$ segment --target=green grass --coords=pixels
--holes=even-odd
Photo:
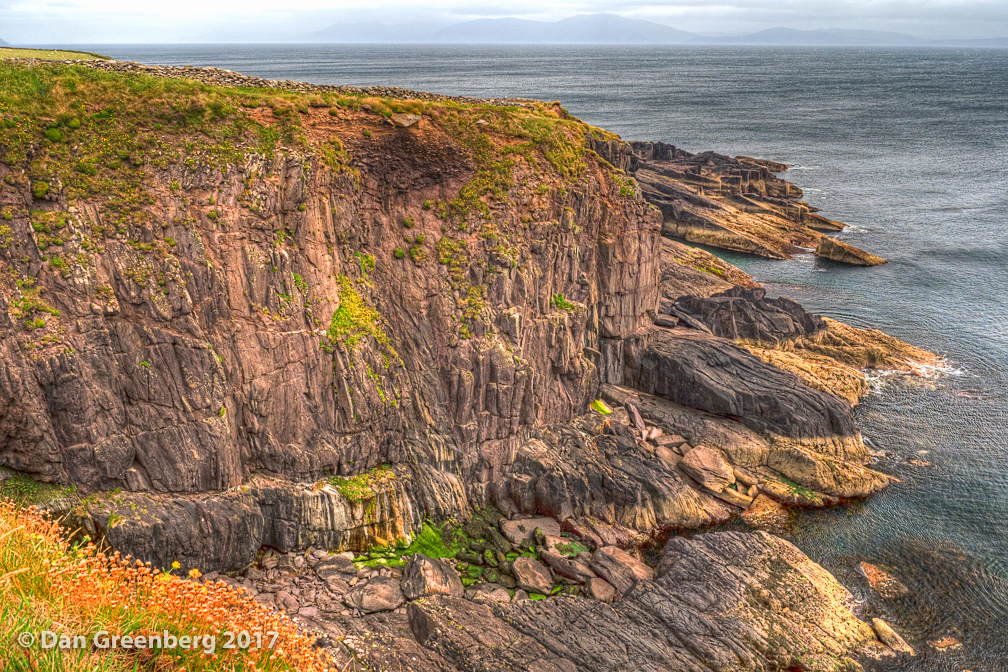
[[[20,473],[14,473],[0,484],[0,499],[8,498],[23,506],[45,503],[74,493],[77,489],[75,485],[64,485],[40,482],[35,480],[28,476]]]
[[[470,539],[460,530],[447,523],[440,527],[426,520],[420,533],[411,543],[382,547],[376,547],[358,555],[355,561],[359,566],[373,567],[378,566],[402,566],[413,554],[421,554],[429,557],[448,559],[453,558],[462,550],[468,548]]]
[[[559,293],[552,295],[550,303],[553,307],[566,312],[572,312],[578,308],[578,305],[568,301],[562,293]]]
[[[396,480],[396,475],[388,465],[382,464],[365,473],[350,477],[334,476],[328,479],[329,483],[333,485],[344,498],[353,503],[369,500],[376,496],[375,488],[389,485]]]
[[[389,340],[381,325],[379,312],[369,305],[365,301],[354,287],[349,277],[341,274],[338,278],[340,305],[333,315],[327,335],[331,342],[351,347],[357,344],[362,338],[372,337],[380,344],[389,345]]]
[[[55,50],[22,48],[0,47],[0,59],[15,58],[32,58],[46,60],[109,60],[108,57],[88,52],[84,52],[64,50]]]
[[[787,486],[797,495],[810,500],[815,500],[819,498],[814,492],[802,486],[781,474],[777,478]]]

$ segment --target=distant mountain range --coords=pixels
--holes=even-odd
[[[1008,38],[981,40],[927,40],[896,32],[841,29],[803,30],[787,28],[773,28],[746,35],[713,37],[680,30],[663,24],[626,18],[610,14],[577,15],[554,23],[513,18],[481,19],[450,25],[421,23],[397,25],[373,23],[337,23],[327,28],[300,37],[307,42],[334,43],[423,43],[446,44],[584,44],[607,45],[661,44],[667,45],[710,44],[815,46],[971,46],[1008,47]]]
[[[5,41],[2,39],[0,39],[0,47],[10,46],[9,45],[6,41]]]

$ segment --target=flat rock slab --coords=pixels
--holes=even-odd
[[[763,434],[810,440],[839,438],[858,445],[858,432],[850,404],[834,395],[811,388],[795,374],[770,365],[731,342],[692,330],[676,329],[672,330],[653,330],[636,335],[624,341],[624,385],[644,393],[660,396],[681,405],[717,415],[737,418],[746,427]]]
[[[376,577],[355,587],[344,596],[343,600],[345,604],[366,614],[382,611],[392,611],[406,602],[398,581],[390,577]]]
[[[608,546],[597,549],[594,553],[589,567],[613,585],[619,595],[626,593],[639,580],[652,580],[655,575],[654,570],[618,547],[612,546]]]
[[[860,266],[874,266],[887,263],[885,259],[824,235],[815,251],[816,256],[822,258],[841,263]]]
[[[535,539],[535,529],[541,529],[544,535],[560,537],[561,531],[561,526],[555,519],[548,517],[535,517],[526,519],[504,520],[500,522],[501,533],[513,544],[522,546]]]
[[[853,598],[834,578],[788,542],[763,533],[718,532],[697,535],[690,539],[677,537],[667,545],[662,565],[665,572],[656,581],[638,581],[628,593],[610,605],[560,594],[545,600],[478,603],[438,596],[408,604],[408,636],[400,630],[403,616],[353,618],[352,623],[366,623],[384,642],[387,635],[416,642],[420,649],[406,649],[396,659],[381,659],[402,645],[367,647],[371,668],[400,669],[429,672],[530,670],[536,672],[627,670],[635,672],[667,672],[671,670],[721,670],[725,672],[786,669],[799,659],[805,672],[834,672],[839,669],[859,669],[853,658],[888,653],[870,625],[856,618],[849,608]],[[603,598],[604,584],[595,578],[587,588]]]
[[[727,485],[735,483],[735,477],[732,467],[719,452],[705,446],[697,446],[685,454],[678,466],[695,480],[703,486],[717,492],[723,491]]]
[[[548,595],[553,587],[553,582],[549,570],[541,563],[533,558],[527,557],[518,557],[512,564],[512,571],[519,587],[527,591]]]
[[[914,656],[915,652],[899,634],[895,632],[887,622],[879,618],[872,618],[872,626],[881,641],[898,653]]]
[[[416,554],[410,558],[404,568],[401,586],[404,597],[408,600],[412,600],[437,594],[442,594],[460,598],[464,593],[464,587],[458,575],[454,569],[441,560],[433,558],[420,554]]]

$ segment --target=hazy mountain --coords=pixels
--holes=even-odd
[[[789,28],[773,28],[746,35],[731,37],[703,38],[704,43],[717,44],[819,46],[833,45],[896,46],[912,46],[926,44],[924,40],[906,34],[883,31],[842,29],[801,30]]]
[[[336,23],[325,29],[301,36],[297,41],[333,43],[425,43],[478,44],[591,44],[606,45],[661,44],[821,46],[941,46],[980,47],[1008,47],[1008,38],[978,40],[926,40],[902,33],[870,30],[842,29],[803,30],[788,28],[774,28],[739,36],[710,37],[676,29],[670,26],[642,20],[627,19],[613,14],[577,15],[554,23],[513,18],[481,19],[449,25],[422,22],[398,25],[374,23]]]
[[[7,42],[2,39],[0,39],[0,47],[6,46],[10,46]]]
[[[610,14],[577,15],[554,23],[511,18],[474,20],[446,27],[435,33],[430,41],[446,43],[506,43],[529,44],[685,44],[697,41],[698,35],[653,22],[629,19]]]
[[[304,36],[305,40],[310,42],[333,43],[426,43],[438,41],[431,38],[445,24],[427,23],[420,23],[393,25],[377,23],[342,23],[338,22],[322,30]]]

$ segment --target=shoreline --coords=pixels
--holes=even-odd
[[[175,348],[192,349],[183,359],[190,368],[197,361],[206,384],[209,390],[240,368],[261,366],[259,351],[230,349],[226,340],[251,336],[261,345],[262,338],[311,355],[302,359],[332,357],[332,368],[357,391],[339,396],[339,377],[316,390],[309,378],[299,378],[294,389],[303,386],[338,410],[348,405],[351,413],[334,421],[349,430],[363,414],[375,432],[399,432],[412,452],[412,462],[396,459],[395,446],[342,441],[338,460],[333,447],[319,445],[318,455],[340,469],[340,476],[319,479],[327,473],[274,438],[271,433],[288,431],[278,415],[313,422],[312,411],[273,406],[268,414],[256,409],[272,402],[269,390],[236,380],[233,394],[204,403],[198,431],[213,431],[213,445],[228,445],[228,435],[242,436],[258,452],[259,467],[279,471],[282,477],[273,482],[245,475],[228,489],[200,485],[199,494],[181,495],[170,471],[154,472],[158,465],[146,455],[124,471],[123,479],[131,493],[80,501],[82,522],[92,537],[110,539],[114,546],[163,561],[166,553],[183,554],[186,565],[240,569],[251,561],[263,562],[257,551],[264,545],[286,550],[290,564],[275,575],[290,580],[302,573],[294,559],[309,557],[311,547],[372,546],[417,534],[426,512],[461,514],[480,501],[497,506],[513,523],[521,515],[548,514],[557,525],[555,538],[577,538],[592,551],[588,559],[561,553],[545,571],[551,592],[554,582],[566,592],[579,594],[589,574],[608,585],[658,593],[628,598],[628,605],[654,599],[671,605],[677,603],[668,582],[634,588],[634,580],[655,578],[632,557],[608,549],[632,544],[633,533],[677,523],[694,528],[728,518],[754,504],[759,497],[789,504],[822,505],[872,494],[889,482],[886,476],[873,471],[849,407],[840,398],[802,382],[802,377],[761,361],[736,344],[748,335],[760,343],[819,345],[830,326],[788,300],[767,298],[758,287],[735,287],[722,276],[739,277],[729,268],[708,265],[693,255],[685,266],[659,234],[670,218],[645,207],[638,183],[627,177],[635,155],[630,144],[596,137],[591,128],[567,117],[559,106],[534,107],[542,123],[569,132],[584,131],[595,155],[571,153],[585,165],[582,172],[572,175],[564,162],[551,162],[552,145],[533,146],[531,160],[519,154],[508,169],[519,172],[499,198],[489,189],[483,196],[487,214],[454,214],[451,193],[465,194],[468,176],[481,170],[476,151],[508,152],[515,122],[506,116],[487,122],[485,109],[466,111],[463,125],[438,108],[424,108],[409,125],[388,124],[373,107],[388,105],[391,119],[397,114],[394,100],[359,106],[336,104],[325,111],[309,108],[292,117],[315,137],[339,137],[339,156],[327,169],[315,155],[298,148],[295,161],[272,159],[271,169],[284,177],[279,185],[237,163],[220,168],[193,155],[171,167],[130,158],[144,168],[154,217],[165,224],[161,232],[132,221],[126,233],[106,233],[105,250],[96,253],[95,274],[110,273],[115,283],[112,297],[86,306],[69,300],[73,290],[61,282],[57,273],[39,276],[61,303],[39,327],[58,339],[63,338],[51,324],[86,307],[89,322],[111,321],[119,330],[155,324],[159,330],[198,329],[217,361],[206,358],[207,345],[194,345],[171,333],[172,353],[136,332],[137,346],[147,356],[119,374],[129,381],[138,376],[158,387],[158,371],[174,371]],[[439,336],[430,344],[411,340],[402,315],[390,311],[384,319],[371,304],[388,311],[398,305],[425,306],[424,299],[392,284],[396,272],[412,278],[415,284],[447,282],[457,295],[459,319],[440,321],[436,311],[424,306],[424,317]],[[762,535],[739,538],[712,533],[702,540],[670,542],[665,555],[695,562],[706,553],[728,549],[747,557],[740,549],[746,539],[761,549],[751,562],[756,581],[780,579],[764,567],[776,557],[789,557],[793,566],[815,564]],[[33,194],[37,178],[24,185],[13,178],[5,195],[30,193],[43,212],[64,212],[95,225],[102,198],[82,199],[71,207],[65,192]],[[790,222],[803,226],[810,211],[771,194],[761,201],[742,193],[739,207],[770,210],[754,214],[788,226]],[[166,276],[173,257],[195,280],[176,279],[186,290],[166,289],[163,294],[140,283],[133,266],[166,262]],[[848,626],[861,646],[878,648],[868,626],[847,615],[842,589],[828,574],[817,578],[833,601],[821,606]],[[699,174],[689,182],[704,181],[705,195],[659,181],[674,193],[661,196],[674,219],[681,201],[711,210],[734,212],[723,205],[707,206],[714,185],[712,177]],[[63,237],[57,245],[47,222],[35,216],[42,229],[26,226],[33,215],[15,211],[10,220],[18,227],[16,243],[27,249],[28,235],[40,251],[69,244]],[[392,574],[358,573],[342,599],[348,607],[389,583]],[[484,386],[475,396],[464,376],[456,376],[445,390],[422,378],[427,361],[447,361],[445,376],[466,370]],[[419,183],[369,143],[387,142],[402,154],[418,153],[413,171],[424,171],[436,165]],[[811,616],[797,625],[796,640],[824,651],[809,669],[826,669],[837,660],[810,629]],[[749,173],[737,186],[759,190],[758,182],[789,194],[791,189],[770,178],[767,164],[748,159]],[[415,622],[439,622],[439,611],[425,611],[423,617],[401,604],[391,608],[420,640]],[[758,609],[756,600],[748,616],[772,632],[780,626],[781,613],[769,603]],[[309,315],[293,310],[290,295],[322,314],[323,325],[332,312],[330,330],[307,327]],[[237,542],[228,551],[203,545],[203,520],[208,520],[218,534]],[[535,538],[534,565],[524,562],[539,574],[553,543],[544,538]],[[51,367],[81,348],[64,349],[57,355],[52,342],[42,344],[42,361]],[[370,239],[361,241],[358,231],[364,227],[357,212],[369,209],[378,213]],[[594,398],[616,410],[604,417],[577,414]],[[491,275],[482,269],[496,269],[479,294],[481,306],[469,313],[476,277]],[[398,467],[390,478],[362,467],[386,458]],[[166,549],[151,548],[150,540],[169,528],[177,545]],[[540,259],[545,250],[571,267],[571,273],[558,273]],[[307,264],[301,256],[319,248],[321,240],[331,240],[341,254],[315,254]],[[530,618],[529,629],[547,614],[519,605],[507,608]],[[180,427],[194,425],[184,405],[178,403],[172,410]],[[342,331],[337,315],[343,306],[354,306],[349,331]],[[539,288],[520,276],[523,265],[547,278]],[[558,607],[584,614],[583,598],[563,598]],[[857,341],[828,344],[858,361]],[[410,261],[391,249],[404,234],[410,240]],[[309,290],[315,286],[321,295],[337,297],[337,308],[324,307]],[[299,340],[299,333],[330,334],[319,346]],[[483,232],[514,245],[503,251],[480,242],[491,239]],[[256,232],[283,222],[279,241]],[[354,501],[350,481],[362,476],[363,497]],[[231,311],[231,327],[216,324],[215,311]],[[26,305],[25,278],[17,288],[17,310]],[[408,187],[390,196],[382,189],[403,179]],[[331,191],[323,207],[311,201],[311,193]],[[266,127],[290,116],[263,112]],[[231,305],[217,305],[207,294],[231,297]],[[442,235],[437,248],[425,247],[425,237],[436,238],[439,228]],[[429,254],[440,262],[433,273],[423,264]],[[424,435],[406,434],[411,423],[426,427]],[[735,595],[738,587],[726,576],[725,595]],[[781,656],[798,656],[788,644],[780,643]],[[536,394],[535,375],[548,388],[546,394]],[[445,397],[445,409],[422,404]],[[675,576],[675,561],[669,560],[663,575]],[[640,615],[629,605],[624,616],[632,621]],[[298,432],[322,432],[325,428],[308,425]],[[258,247],[258,260],[252,263],[248,246]],[[271,166],[265,157],[249,152],[262,166]],[[391,202],[402,209],[394,215],[385,214]],[[528,222],[508,214],[529,211]],[[591,250],[591,264],[581,257],[580,249]],[[511,347],[521,348],[521,359],[507,353]],[[489,202],[503,215],[495,222]],[[524,302],[506,299],[525,291]],[[388,403],[390,389],[402,405]],[[342,585],[326,581],[330,594]],[[600,217],[603,205],[616,216]],[[398,344],[390,349],[387,328]],[[363,601],[352,609],[368,614]],[[499,229],[495,232],[485,229],[488,219]],[[314,482],[318,489],[302,489],[304,482]],[[399,393],[415,386],[411,399]],[[524,576],[525,586],[543,587]],[[8,263],[17,268],[18,259],[10,253]],[[296,602],[297,610],[319,608]],[[195,209],[188,199],[209,204]],[[20,322],[11,321],[7,329],[21,329]],[[290,605],[272,598],[273,603],[287,610]],[[155,483],[172,494],[158,495]],[[460,231],[447,236],[447,223]],[[481,362],[480,356],[493,358],[492,366]],[[726,180],[729,201],[734,182]],[[397,418],[406,413],[406,431]],[[316,269],[330,265],[328,277]],[[600,486],[587,487],[586,475]],[[727,630],[719,634],[731,640],[735,635]],[[314,160],[311,171],[298,167]],[[320,145],[307,147],[325,155]],[[334,274],[348,280],[333,283]],[[474,402],[476,415],[466,415]],[[41,240],[29,231],[50,236]],[[529,426],[518,433],[509,427]],[[149,403],[138,396],[136,406]],[[443,188],[430,188],[441,179]],[[452,434],[441,428],[455,425]],[[486,572],[481,560],[473,564]],[[192,375],[180,366],[181,376]],[[300,367],[300,355],[291,361]],[[77,403],[71,394],[65,403]],[[99,378],[90,382],[101,389]],[[471,262],[469,254],[482,256]]]

